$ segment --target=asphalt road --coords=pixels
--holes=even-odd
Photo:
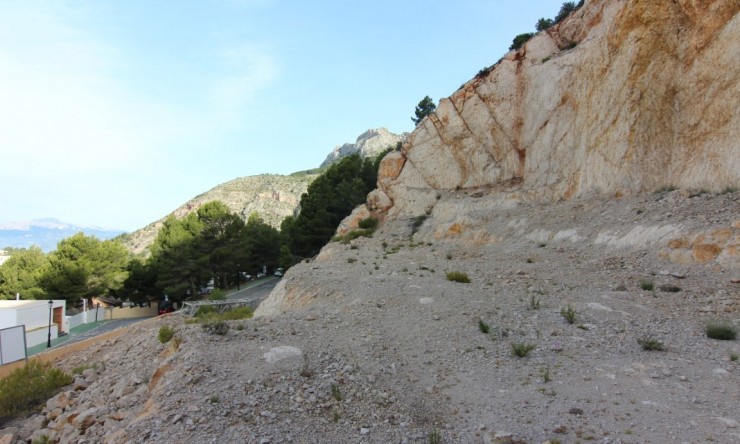
[[[236,299],[244,299],[252,301],[255,300],[262,300],[267,297],[280,280],[280,278],[273,277],[264,281],[232,293],[226,298],[231,300]]]

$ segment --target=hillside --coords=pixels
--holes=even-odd
[[[315,259],[294,265],[258,309],[254,320],[229,322],[232,328],[220,337],[174,314],[132,328],[129,335],[97,345],[57,362],[62,368],[99,364],[72,388],[48,402],[44,411],[7,432],[15,439],[44,434],[62,442],[89,442],[420,443],[595,443],[740,442],[739,341],[708,338],[705,328],[716,323],[740,332],[740,108],[736,107],[740,89],[740,3],[731,1],[591,0],[563,21],[536,36],[454,92],[381,165],[377,189],[342,225],[344,231],[371,214],[381,221],[372,236],[327,244]],[[172,325],[184,339],[178,348],[156,340],[159,326]]]
[[[292,215],[300,201],[301,195],[306,192],[308,185],[317,177],[319,173],[307,172],[293,174],[288,176],[267,174],[238,178],[219,185],[210,190],[191,199],[175,210],[171,214],[179,218],[197,210],[201,205],[214,200],[219,200],[225,203],[230,210],[246,220],[255,211],[267,223],[274,227],[279,228],[281,222],[287,216]],[[120,237],[128,249],[136,254],[145,253],[155,238],[166,217],[134,232]]]
[[[376,156],[390,146],[395,146],[405,135],[397,135],[384,128],[369,129],[359,136],[355,143],[346,143],[336,147],[318,169],[297,172],[290,175],[265,174],[238,178],[222,184],[188,201],[170,214],[180,218],[198,209],[202,204],[215,200],[222,200],[231,211],[239,215],[245,220],[253,213],[258,213],[267,224],[279,229],[281,222],[286,216],[293,215],[309,185],[321,172],[322,168],[343,157],[358,153],[362,158]],[[126,247],[135,254],[145,254],[168,215],[132,233],[119,236]]]

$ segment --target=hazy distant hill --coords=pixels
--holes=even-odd
[[[53,218],[46,218],[37,220],[0,223],[0,247],[28,248],[34,245],[46,252],[56,249],[58,242],[77,233],[82,232],[89,236],[94,236],[102,240],[113,238],[121,234],[124,230],[111,230],[93,227],[82,227],[65,223]]]

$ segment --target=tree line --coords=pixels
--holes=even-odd
[[[212,279],[217,289],[236,286],[244,277],[242,272],[254,274],[264,267],[271,271],[278,267],[286,269],[298,261],[315,255],[332,237],[338,224],[358,205],[364,202],[368,193],[375,188],[380,159],[390,148],[376,158],[361,159],[358,155],[348,156],[333,164],[311,183],[301,199],[298,214],[285,218],[279,231],[267,224],[255,213],[246,220],[231,212],[223,202],[213,201],[202,205],[197,211],[179,219],[171,216],[166,219],[150,249],[151,253],[147,258],[136,257],[130,254],[118,239],[102,240],[80,233],[60,241],[55,250],[46,255],[40,248],[8,249],[12,256],[0,266],[0,299],[13,299],[18,292],[25,299],[66,299],[69,305],[76,305],[81,299],[99,296],[110,296],[137,303],[160,299],[166,294],[176,302],[196,295]]]

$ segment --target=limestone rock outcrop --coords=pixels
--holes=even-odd
[[[561,23],[535,36],[517,51],[512,51],[439,103],[436,112],[421,122],[405,141],[402,153],[385,157],[379,176],[379,189],[372,193],[368,206],[396,216],[421,214],[435,204],[436,190],[483,188],[506,193],[516,200],[556,201],[596,193],[617,196],[655,190],[663,186],[690,187],[715,191],[740,185],[740,63],[740,5],[737,1],[591,0]]]
[[[391,132],[384,128],[379,128],[375,129],[370,129],[361,134],[354,143],[347,143],[335,147],[320,166],[325,167],[342,158],[354,154],[359,154],[361,158],[376,156],[389,147],[395,147],[398,142],[402,142],[406,136],[406,133],[398,135]]]

